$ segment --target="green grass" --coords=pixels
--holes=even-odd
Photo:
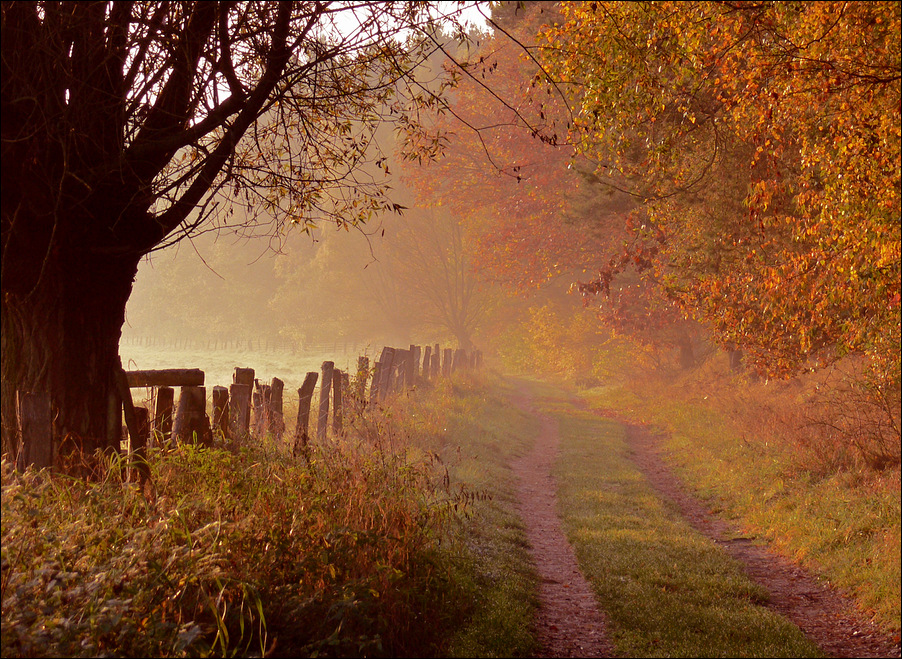
[[[418,417],[420,433],[432,435],[435,448],[442,454],[452,480],[473,493],[469,514],[457,527],[457,543],[452,579],[461,590],[462,599],[470,604],[463,609],[444,651],[444,657],[495,657],[532,656],[538,650],[532,627],[537,608],[537,576],[532,565],[523,525],[515,511],[517,483],[509,467],[511,461],[529,450],[536,431],[529,419],[508,404],[506,393],[488,387],[480,376],[465,373],[455,376],[454,383],[444,382],[437,392],[413,402],[411,408]]]
[[[583,393],[592,407],[612,410],[622,416],[653,424],[668,434],[665,446],[670,463],[680,476],[714,507],[743,526],[748,535],[756,536],[852,596],[866,615],[872,616],[888,630],[899,630],[902,574],[900,570],[900,548],[902,544],[899,478],[899,469],[877,472],[862,467],[819,471],[811,470],[802,462],[792,426],[744,423],[733,411],[718,406],[727,394],[690,397],[686,394],[698,391],[690,384],[678,384],[643,387],[640,396],[626,389],[614,388]],[[765,405],[759,404],[752,412],[765,416]]]
[[[682,519],[678,511],[658,497],[629,457],[622,425],[573,408],[561,391],[533,385],[540,396],[537,404],[560,420],[561,453],[554,472],[559,485],[559,505],[565,527],[586,578],[590,581],[609,620],[611,637],[619,653],[625,656],[818,656],[818,649],[791,623],[763,606],[768,593],[748,580],[739,564]]]

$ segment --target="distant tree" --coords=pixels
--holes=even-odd
[[[459,347],[470,351],[473,347],[473,338],[487,309],[489,298],[486,284],[480,280],[473,266],[474,241],[466,234],[464,226],[448,208],[413,208],[397,222],[398,227],[390,237],[387,260],[392,278],[397,281],[406,305],[416,310],[419,322],[441,328],[456,338]]]
[[[440,28],[459,7],[458,3],[360,2],[2,2],[2,426],[4,451],[11,447],[15,429],[14,404],[17,392],[48,392],[52,398],[54,438],[91,439],[115,448],[119,438],[107,419],[118,361],[118,342],[138,262],[145,254],[202,231],[234,227],[277,235],[292,224],[304,228],[317,221],[355,222],[395,208],[382,181],[359,173],[361,163],[377,157],[369,138],[379,122],[390,118],[412,132],[418,128],[416,107],[435,99],[409,75]],[[247,214],[232,215],[237,204],[245,207]]]

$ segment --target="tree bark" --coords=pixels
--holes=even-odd
[[[119,366],[118,345],[125,316],[125,308],[137,270],[138,257],[115,258],[93,254],[88,250],[70,250],[58,245],[55,252],[47,253],[43,270],[30,288],[5,287],[2,302],[2,359],[3,405],[2,416],[3,450],[12,454],[16,416],[6,403],[15,400],[16,392],[50,394],[53,420],[50,449],[64,445],[90,450],[96,446],[118,451],[118,433],[110,433],[109,399],[117,395],[116,377]]]

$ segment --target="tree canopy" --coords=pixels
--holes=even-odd
[[[900,240],[900,5],[887,2],[741,2],[567,3],[560,5],[565,20],[546,27],[540,37],[547,82],[567,89],[574,112],[570,135],[580,154],[595,163],[594,174],[607,184],[628,191],[642,202],[647,215],[637,229],[635,252],[647,259],[648,272],[692,315],[711,327],[722,343],[744,347],[762,370],[784,374],[852,352],[865,352],[898,383]]]

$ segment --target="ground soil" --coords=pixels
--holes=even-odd
[[[743,536],[735,526],[712,513],[703,502],[691,494],[667,466],[661,455],[660,437],[642,427],[627,425],[627,436],[632,458],[661,497],[671,500],[693,527],[710,538],[744,566],[750,578],[766,588],[770,594],[768,606],[790,619],[827,655],[838,657],[900,657],[899,636],[884,633],[856,608],[851,600],[819,582],[804,569]],[[559,435],[556,420],[536,413],[524,388],[514,400],[520,408],[538,417],[541,427],[533,451],[511,465],[520,480],[519,506],[541,582],[540,591],[541,608],[536,623],[537,636],[542,646],[541,657],[595,657],[614,656],[614,650],[605,633],[605,621],[589,586],[579,569],[556,512],[556,486],[550,470],[558,452]]]

